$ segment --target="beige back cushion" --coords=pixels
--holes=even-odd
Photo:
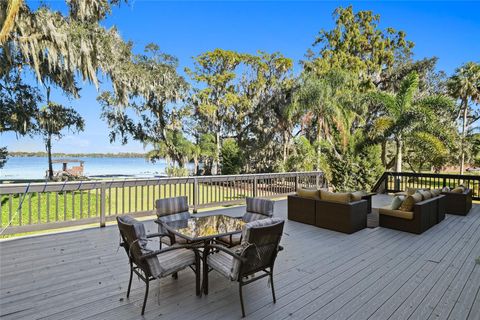
[[[441,189],[433,189],[432,191],[431,189],[432,196],[435,197],[440,195],[441,193]]]
[[[320,198],[319,191],[315,189],[304,189],[300,188],[298,189],[297,190],[297,196],[310,199],[319,200]]]
[[[415,194],[407,196],[405,200],[402,203],[399,208],[399,210],[403,211],[407,211],[409,212],[413,211],[413,206],[414,208],[415,203],[423,201],[422,200],[422,195],[418,193],[415,193]]]
[[[358,201],[362,200],[362,198],[366,193],[363,191],[354,191],[356,192],[351,192],[352,201]]]
[[[433,197],[432,196],[432,195],[430,191],[420,190],[418,190],[417,193],[419,193],[422,197],[423,200],[427,200]]]
[[[352,194],[350,193],[335,193],[327,191],[320,190],[320,196],[321,200],[336,202],[344,203],[348,203],[352,201]]]
[[[460,187],[457,187],[451,190],[450,192],[459,193],[463,193],[465,190],[463,186],[458,186]]]

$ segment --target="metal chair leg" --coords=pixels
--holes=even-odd
[[[127,298],[129,298],[130,290],[131,290],[131,286],[133,275],[133,267],[131,261],[130,263],[130,274],[128,287],[127,292]]]
[[[276,299],[274,287],[273,276],[273,269],[270,274],[271,289],[272,289],[273,302],[276,303]]]
[[[144,315],[146,304],[148,296],[149,288],[149,280],[147,276],[146,278],[146,288],[144,300],[143,304],[142,311],[141,315]]]
[[[203,281],[202,285],[204,294],[207,295],[208,295],[208,266],[206,258],[206,256],[204,256],[203,259]]]
[[[178,273],[176,272],[172,274],[172,278],[176,280],[178,279]]]
[[[197,254],[196,259],[195,269],[196,285],[196,294],[197,296],[201,296],[200,279],[200,271],[201,273],[200,266],[200,259]]]
[[[242,284],[243,283],[239,282],[239,290],[240,300],[242,312],[242,318],[246,317],[245,316],[244,304],[243,299],[242,288]]]

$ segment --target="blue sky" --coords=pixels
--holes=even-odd
[[[128,4],[114,9],[112,14],[105,22],[106,26],[116,26],[124,39],[134,41],[136,51],[142,50],[145,45],[151,42],[157,43],[162,50],[179,58],[181,74],[185,67],[192,67],[192,57],[203,52],[217,48],[231,49],[243,52],[254,53],[258,50],[269,52],[279,51],[295,61],[295,70],[299,71],[298,61],[302,58],[321,28],[330,29],[333,25],[332,12],[339,5],[345,6],[352,4],[355,10],[371,10],[381,15],[381,28],[392,27],[406,31],[408,39],[415,42],[414,54],[417,59],[434,56],[439,57],[438,68],[450,74],[461,64],[467,61],[480,61],[480,2],[474,1],[467,2],[375,1],[338,2],[334,1],[323,2],[319,1],[299,2],[276,1],[258,2],[254,1],[232,2],[141,1],[130,0]],[[82,83],[81,99],[68,101],[57,91],[51,99],[75,107],[86,120],[86,131],[76,135],[66,134],[62,140],[54,144],[54,152],[143,152],[143,144],[132,142],[126,145],[110,144],[107,125],[99,118],[101,108],[96,101],[97,92],[94,87],[86,83]],[[28,138],[19,138],[8,132],[0,136],[0,145],[5,145],[12,151],[44,151],[42,137]],[[64,1],[45,1],[55,8],[64,9]],[[40,2],[26,1],[33,6]]]

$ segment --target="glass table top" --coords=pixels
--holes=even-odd
[[[216,237],[238,233],[240,233],[245,223],[242,219],[235,218],[224,215],[212,215],[214,216],[192,217],[187,219],[164,222],[157,221],[155,222],[160,223],[171,232],[181,237],[191,241],[211,239]]]

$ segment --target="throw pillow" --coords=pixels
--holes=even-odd
[[[459,186],[461,187],[457,187],[451,190],[450,192],[457,193],[463,193],[465,191],[464,188],[465,187]]]
[[[412,211],[415,204],[415,203],[423,201],[422,200],[422,195],[418,193],[415,193],[415,194],[408,196],[405,199],[400,206],[398,210],[411,212]]]
[[[389,209],[394,210],[398,210],[405,198],[404,196],[395,196],[392,200],[392,202]]]

